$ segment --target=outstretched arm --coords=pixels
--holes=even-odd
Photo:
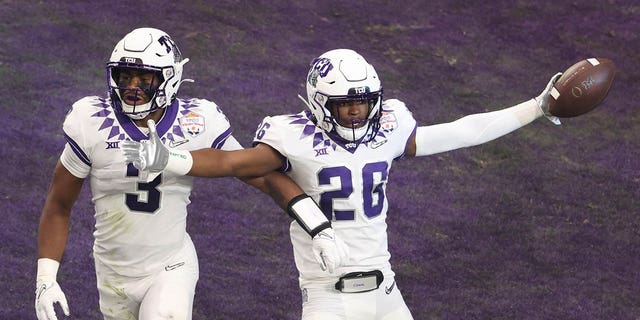
[[[259,145],[253,148],[230,151],[208,148],[193,151],[177,150],[170,150],[163,144],[158,135],[154,121],[149,119],[148,124],[149,132],[149,139],[140,142],[134,141],[122,141],[120,147],[127,163],[133,163],[136,168],[153,172],[165,171],[180,175],[187,175],[205,177],[261,177],[279,168],[282,161],[280,154],[267,145]]]
[[[192,176],[207,177],[222,177],[226,176],[239,177],[260,177],[268,174],[280,168],[282,164],[282,158],[280,154],[272,148],[263,144],[259,144],[252,148],[229,151],[209,148],[191,151],[192,165],[187,174]]]
[[[411,156],[422,156],[478,145],[496,139],[528,124],[543,115],[548,117],[552,122],[559,124],[558,120],[548,114],[548,105],[549,93],[555,82],[562,74],[558,73],[552,77],[541,94],[535,98],[505,109],[491,112],[470,115],[449,123],[418,127],[414,136],[410,139],[407,154]]]

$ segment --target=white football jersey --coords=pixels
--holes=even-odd
[[[93,96],[84,98],[76,102],[66,117],[63,127],[67,143],[60,159],[63,165],[74,175],[80,178],[90,177],[92,200],[95,206],[94,256],[102,262],[112,267],[116,273],[129,276],[146,275],[160,267],[180,249],[184,240],[188,238],[186,232],[186,218],[193,178],[188,176],[169,176],[165,173],[159,174],[143,175],[131,164],[126,163],[119,146],[120,142],[126,140],[147,140],[147,128],[138,128],[130,118],[113,110],[108,100]],[[167,147],[182,150],[194,150],[208,147],[229,150],[242,148],[232,136],[229,122],[216,103],[201,99],[178,100],[167,108],[162,118],[157,124],[157,132]]]
[[[349,258],[344,267],[338,269],[334,274],[341,274],[358,271],[381,270],[388,276],[393,276],[389,261],[390,257],[387,244],[387,227],[386,222],[387,210],[386,185],[393,160],[403,157],[410,138],[416,128],[416,122],[410,112],[400,100],[388,100],[383,103],[380,129],[374,139],[365,138],[361,144],[347,143],[340,139],[329,135],[312,121],[310,112],[306,111],[297,114],[266,117],[256,132],[254,143],[266,143],[281,153],[286,158],[282,168],[301,188],[317,202],[332,223],[336,233],[349,247]],[[297,222],[293,221],[290,228],[290,233],[296,265],[299,271],[302,287],[308,281],[335,281],[335,277],[322,270],[313,257],[311,238]]]

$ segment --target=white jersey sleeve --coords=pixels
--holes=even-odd
[[[232,151],[235,150],[243,149],[242,145],[232,136],[229,136],[224,144],[221,149],[224,150]]]
[[[386,222],[387,210],[386,184],[393,160],[402,158],[406,151],[408,142],[416,127],[416,122],[404,103],[397,100],[388,100],[383,105],[380,129],[374,137],[369,136],[359,143],[349,143],[319,128],[312,120],[309,112],[265,118],[255,134],[254,143],[266,143],[285,156],[284,169],[289,176],[308,194],[317,202],[332,224],[338,237],[342,239],[350,249],[350,256],[345,267],[339,268],[333,276],[322,271],[312,255],[312,242],[309,235],[293,220],[290,231],[296,265],[300,273],[301,286],[308,281],[335,281],[335,275],[358,271],[380,270],[389,275],[393,275],[389,262],[390,255],[387,246]]]
[[[86,141],[83,133],[87,129],[83,127],[86,123],[85,117],[90,116],[81,111],[88,109],[93,105],[99,105],[104,102],[98,97],[95,96],[91,97],[86,97],[73,104],[72,108],[66,116],[63,125],[64,136],[67,142],[60,158],[62,165],[75,176],[79,178],[86,178],[89,174],[91,167],[91,160],[88,155],[92,154],[91,150],[83,150],[82,147],[89,147],[91,144]]]
[[[416,133],[416,156],[423,156],[481,144],[492,140],[507,134],[530,123],[543,115],[535,100],[531,99],[517,105],[497,111],[469,115],[452,122],[419,127]]]

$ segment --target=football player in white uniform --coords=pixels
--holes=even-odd
[[[403,102],[393,99],[383,101],[381,83],[375,70],[361,55],[349,49],[336,49],[325,53],[313,60],[306,81],[308,110],[295,114],[266,117],[257,129],[253,148],[239,151],[202,150],[172,154],[165,163],[155,163],[136,143],[123,148],[127,159],[142,169],[188,172],[189,175],[215,177],[232,175],[249,176],[280,168],[320,205],[324,213],[332,223],[336,236],[346,244],[349,255],[333,273],[324,272],[315,262],[311,251],[312,243],[306,223],[294,209],[289,211],[297,220],[291,223],[290,232],[302,295],[302,319],[371,319],[388,320],[413,319],[395,282],[387,244],[387,208],[386,186],[393,161],[408,156],[423,156],[480,144],[504,135],[544,116],[556,121],[548,112],[549,90],[561,74],[554,75],[539,96],[511,107],[497,111],[470,115],[453,122],[419,127]]]
[[[70,315],[65,295],[55,279],[67,239],[71,209],[79,194],[85,178],[89,177],[95,210],[94,256],[101,311],[105,319],[191,319],[193,297],[199,274],[197,258],[193,243],[186,231],[186,218],[193,177],[183,176],[186,172],[147,174],[126,163],[119,146],[126,140],[138,141],[148,139],[147,119],[158,122],[156,137],[172,149],[191,150],[206,148],[234,150],[243,148],[232,135],[229,121],[215,103],[202,99],[181,99],[176,96],[182,80],[183,67],[186,62],[172,39],[163,31],[151,28],[138,28],[126,35],[115,47],[107,66],[109,97],[86,97],[74,103],[62,126],[67,142],[56,166],[41,217],[38,235],[38,259],[35,307],[38,319],[57,319],[54,304],[59,303],[65,315]],[[323,226],[322,236],[316,237],[315,245],[319,261],[333,271],[336,253],[332,230],[329,222],[311,199],[302,195],[302,190],[283,173],[273,173],[267,178],[247,178],[242,180],[272,195],[281,207],[286,208],[289,202],[312,216],[316,215]]]

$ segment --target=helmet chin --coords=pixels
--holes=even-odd
[[[111,92],[115,92],[117,96],[116,98],[120,101],[121,112],[125,114],[130,118],[134,120],[139,120],[144,118],[148,115],[155,109],[153,103],[155,97],[152,97],[148,102],[141,104],[137,104],[133,105],[126,103],[122,97],[122,93],[118,90],[114,90]]]
[[[342,138],[348,141],[353,142],[359,140],[364,137],[367,132],[369,128],[368,124],[359,128],[347,128],[337,124],[334,127],[338,135]]]
[[[122,109],[125,114],[132,119],[137,120],[143,119],[144,118],[148,115],[150,114],[152,101],[151,103],[151,101],[144,104],[133,106],[128,104],[121,100]],[[136,108],[138,110],[144,110],[146,111],[135,112]]]

